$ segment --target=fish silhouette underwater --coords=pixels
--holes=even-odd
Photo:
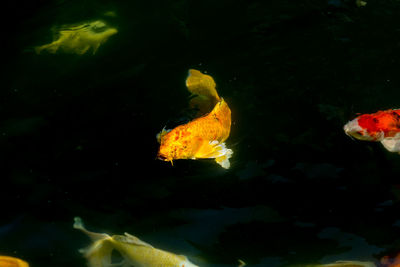
[[[38,55],[44,51],[53,54],[59,52],[82,55],[92,49],[92,53],[95,54],[100,46],[107,41],[110,37],[119,31],[115,28],[109,27],[103,20],[98,20],[71,26],[63,26],[58,29],[53,29],[54,33],[53,42],[45,45],[35,47],[35,51]]]
[[[359,140],[381,142],[386,149],[391,152],[400,152],[400,109],[388,109],[390,110],[379,111],[375,113],[371,114],[363,114],[350,121],[344,125],[344,130],[346,134]]]
[[[173,163],[173,160],[182,159],[208,159],[213,158],[220,165],[227,170],[230,166],[229,159],[234,152],[226,147],[225,140],[229,137],[231,125],[231,111],[225,100],[218,95],[215,82],[211,76],[204,74],[197,70],[190,69],[186,82],[187,89],[195,96],[189,102],[189,107],[198,109],[198,117],[187,123],[178,126],[171,130],[164,129],[157,135],[157,139],[160,145],[157,158],[161,160]]]
[[[138,267],[199,267],[192,263],[184,255],[178,255],[156,248],[134,236],[127,233],[123,235],[110,235],[103,233],[97,233],[86,230],[80,217],[75,217],[73,228],[80,230],[89,236],[93,242],[88,248],[80,250],[84,255],[88,261],[88,267],[114,267],[116,266],[127,267],[131,266]],[[112,257],[111,257],[113,250],[119,251],[123,259],[121,263],[112,263]]]
[[[20,259],[14,257],[6,256],[0,256],[0,267],[29,267],[29,264],[26,262]]]

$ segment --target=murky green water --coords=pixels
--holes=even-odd
[[[14,17],[14,23],[5,29],[9,37],[3,63],[7,68],[0,93],[0,196],[3,210],[0,217],[0,254],[24,258],[32,267],[61,266],[85,266],[85,260],[77,250],[91,243],[87,237],[72,228],[73,216],[81,216],[89,230],[118,234],[128,232],[159,248],[185,255],[200,266],[236,266],[239,258],[251,266],[282,266],[350,260],[378,261],[384,255],[396,255],[400,250],[400,202],[400,156],[386,151],[380,144],[352,140],[343,133],[343,125],[359,113],[370,113],[380,110],[399,107],[400,96],[399,61],[399,28],[400,2],[387,0],[371,1],[361,8],[351,1],[184,1],[50,1],[22,1],[4,10]],[[176,118],[187,105],[189,94],[184,86],[188,68],[198,69],[213,76],[220,95],[228,102],[232,112],[232,129],[227,144],[234,152],[229,170],[224,170],[212,160],[163,162],[155,159],[158,147],[155,136],[171,118]],[[95,54],[35,54],[33,47],[52,42],[51,26],[101,18],[119,31],[101,46]],[[106,11],[113,11],[115,16],[106,15]]]

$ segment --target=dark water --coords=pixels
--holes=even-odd
[[[59,266],[85,266],[85,261],[77,250],[89,244],[89,238],[72,228],[73,216],[81,216],[90,230],[118,234],[128,232],[159,248],[186,255],[199,266],[236,266],[239,258],[251,266],[284,266],[311,263],[327,263],[339,260],[370,260],[376,262],[384,255],[396,255],[400,250],[400,156],[386,151],[380,144],[352,140],[343,133],[342,126],[359,113],[370,113],[387,108],[399,108],[400,96],[400,2],[392,0],[369,0],[365,7],[357,7],[353,1],[185,1],[63,1],[38,0],[13,2],[2,11],[11,14],[12,20],[4,19],[3,81],[0,92],[0,197],[2,209],[0,220],[0,254],[22,257],[34,267]],[[168,121],[186,107],[189,95],[184,83],[189,67],[205,71],[214,77],[219,93],[229,104],[232,111],[232,132],[227,144],[234,152],[229,170],[224,170],[212,160],[163,162],[155,160],[158,147],[155,136]],[[52,41],[50,27],[100,17],[119,30],[93,55],[35,55],[32,48]],[[116,17],[104,17],[104,12],[113,10]]]

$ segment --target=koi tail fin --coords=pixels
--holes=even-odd
[[[208,75],[203,74],[199,71],[194,69],[190,69],[189,74],[186,80],[186,85],[189,91],[195,96],[190,101],[190,107],[199,109],[200,113],[204,114],[210,111],[214,107],[217,102],[222,101],[218,94],[216,88],[216,84],[212,77]]]
[[[74,223],[73,228],[80,230],[86,234],[92,239],[93,243],[88,247],[84,249],[80,249],[79,251],[84,254],[85,258],[87,258],[89,267],[111,267],[119,264],[113,264],[111,258],[111,254],[114,248],[113,243],[113,239],[109,235],[102,233],[96,233],[88,231],[84,226],[82,220],[78,217],[74,217]]]
[[[242,267],[246,266],[246,263],[243,261],[239,259],[238,258],[239,266],[237,267]]]

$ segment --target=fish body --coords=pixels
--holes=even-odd
[[[20,259],[14,257],[6,256],[0,256],[0,267],[29,267],[29,264],[26,262]]]
[[[80,25],[72,26],[63,26],[55,35],[53,43],[35,47],[36,54],[39,54],[43,51],[53,54],[57,52],[62,52],[66,53],[82,55],[91,49],[93,54],[95,54],[100,46],[107,41],[109,37],[117,33],[118,31],[117,29],[109,27],[101,20],[99,20],[86,23]]]
[[[192,263],[184,255],[179,255],[156,248],[134,236],[127,233],[123,235],[115,235],[111,236],[107,234],[97,233],[91,232],[85,229],[80,218],[76,217],[75,219],[74,228],[82,231],[88,235],[93,241],[92,245],[85,249],[81,250],[87,259],[89,267],[104,267],[121,266],[126,267],[130,266],[139,267],[199,267]],[[123,258],[123,262],[116,264],[111,262],[111,254],[114,249],[119,252]]]
[[[158,158],[165,161],[172,161],[178,159],[199,159],[214,158],[216,162],[226,169],[230,167],[229,159],[233,153],[231,149],[226,148],[225,141],[229,136],[231,125],[231,111],[224,99],[219,97],[215,88],[215,83],[211,76],[202,74],[196,70],[190,70],[186,83],[189,91],[196,95],[196,101],[191,100],[191,105],[198,105],[202,115],[185,124],[180,125],[171,130],[167,130],[163,129],[157,136],[160,146],[158,153]],[[210,103],[213,104],[212,110],[207,112],[206,108]]]
[[[344,130],[346,134],[359,140],[381,142],[386,149],[392,152],[400,152],[400,109],[388,109],[390,110],[381,111],[371,114],[365,114],[361,115],[349,122],[344,126]]]

